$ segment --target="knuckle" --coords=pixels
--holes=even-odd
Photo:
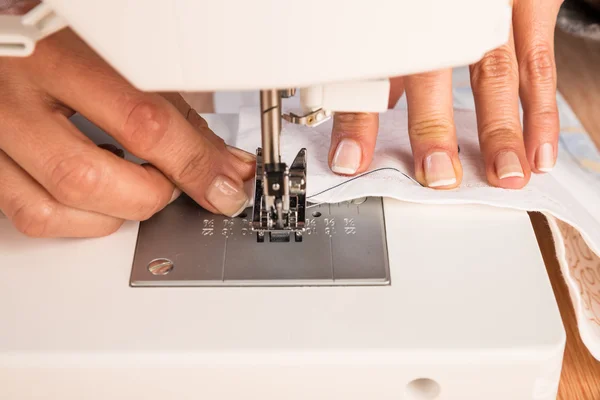
[[[126,108],[127,117],[121,133],[123,144],[127,147],[136,149],[141,154],[147,154],[159,145],[163,140],[167,134],[170,125],[171,117],[168,109],[151,97],[143,97],[130,103]]]
[[[542,105],[536,110],[531,113],[531,116],[539,120],[544,121],[552,122],[553,123],[558,122],[559,116],[558,111],[555,104],[553,105]]]
[[[181,163],[179,167],[172,173],[171,179],[176,182],[180,183],[184,185],[189,184],[198,184],[205,181],[210,174],[211,167],[210,158],[208,151],[205,147],[200,146],[194,150],[194,153],[186,157],[184,157],[185,161]]]
[[[411,138],[419,140],[447,140],[454,131],[454,125],[453,121],[445,116],[435,116],[417,120],[409,125],[409,134]]]
[[[334,132],[342,134],[345,136],[358,137],[363,137],[371,134],[378,121],[378,115],[369,113],[336,113],[334,120]]]
[[[153,172],[157,170],[149,165],[143,165],[142,167],[145,172],[144,178],[145,186],[144,195],[138,203],[137,201],[137,209],[134,211],[132,219],[140,221],[144,221],[150,218],[163,209],[168,203],[168,201],[173,192],[172,191],[168,192],[162,189],[162,185],[156,181]]]
[[[520,71],[522,76],[533,85],[553,85],[555,80],[555,69],[553,59],[552,52],[547,45],[538,45],[532,47],[530,51],[527,52],[521,64]]]
[[[487,147],[495,144],[505,146],[515,144],[521,139],[520,128],[515,123],[511,123],[504,121],[493,121],[482,127],[480,137],[481,145]]]
[[[472,83],[474,87],[491,82],[503,82],[508,78],[518,79],[518,68],[514,54],[508,47],[504,46],[502,47],[487,53],[480,62],[476,63],[472,69],[471,78],[472,76]]]
[[[104,170],[83,153],[62,158],[50,169],[50,174],[51,192],[58,201],[64,204],[76,206],[82,204],[100,190],[103,180]]]
[[[48,226],[55,213],[55,206],[51,201],[44,199],[32,204],[23,204],[17,207],[11,218],[14,225],[20,232],[27,236],[37,238],[46,236],[48,233]]]
[[[540,105],[530,110],[526,110],[525,119],[526,126],[530,133],[533,130],[541,133],[545,136],[554,136],[559,134],[559,115],[556,106],[546,105]]]
[[[408,86],[417,88],[421,91],[426,91],[437,90],[441,85],[445,85],[444,76],[452,72],[446,70],[437,70],[423,73],[413,74],[406,78]]]
[[[139,209],[137,211],[135,220],[140,221],[145,221],[149,219],[153,216],[163,208],[164,203],[161,196],[157,193],[152,193],[147,195],[147,199],[144,203],[139,205]]]

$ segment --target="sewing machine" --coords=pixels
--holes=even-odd
[[[364,198],[338,204],[315,205],[306,201],[310,181],[304,148],[294,160],[282,160],[279,151],[281,120],[311,126],[324,122],[338,111],[382,112],[388,107],[389,77],[472,63],[507,40],[512,12],[507,0],[461,0],[451,1],[373,0],[367,4],[338,1],[178,1],[118,0],[88,1],[48,0],[25,16],[0,18],[0,55],[28,56],[36,41],[68,25],[139,89],[159,91],[260,90],[262,145],[258,150],[253,206],[234,219],[211,215],[184,196],[143,224],[128,223],[115,235],[95,240],[32,240],[23,237],[0,218],[0,322],[0,399],[208,398],[323,399],[485,400],[525,399],[550,400],[556,397],[565,341],[564,330],[527,213],[479,206],[440,206],[409,204],[389,199]],[[237,132],[236,115],[204,115],[212,129],[223,136]],[[111,139],[78,115],[74,123],[99,144]],[[300,100],[299,110],[282,115],[282,101],[296,94]]]

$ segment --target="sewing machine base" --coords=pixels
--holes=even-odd
[[[526,212],[473,205],[428,205],[407,203],[385,198],[383,202],[390,280],[389,284],[364,285],[257,287],[131,287],[130,280],[140,225],[128,221],[114,236],[90,240],[32,240],[18,233],[6,219],[0,219],[0,322],[0,400],[132,400],[197,399],[326,400],[556,400],[566,336],[532,226]],[[235,116],[205,116],[212,130],[225,136],[228,128],[235,132]],[[349,255],[360,259],[363,247],[348,249]],[[107,143],[106,136],[94,136],[95,143]],[[77,124],[89,135],[90,125]]]
[[[135,286],[281,286],[378,285],[390,284],[382,198],[365,198],[338,204],[313,205],[307,210],[308,218],[302,242],[269,240],[268,235],[263,242],[257,242],[257,232],[252,232],[249,225],[251,208],[235,218],[220,216],[207,212],[186,196],[182,196],[168,207],[149,220],[141,223],[134,259],[130,285]]]

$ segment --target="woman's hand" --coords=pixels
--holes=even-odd
[[[489,184],[499,187],[517,189],[526,185],[532,173],[549,172],[555,164],[559,127],[556,99],[556,77],[553,40],[555,23],[562,0],[513,0],[513,23],[509,43],[486,54],[482,60],[470,67],[471,82],[475,100],[480,144]],[[458,187],[462,178],[462,168],[459,158],[453,116],[451,69],[391,79],[390,107],[393,107],[405,90],[407,98],[410,140],[414,157],[416,178],[420,183],[433,188],[447,189]],[[344,113],[335,116],[329,159],[331,170],[342,175],[354,175],[365,171],[372,160],[378,127],[378,114],[352,114]],[[519,96],[524,110],[524,127],[521,127],[519,112]]]
[[[254,155],[229,147],[209,129],[206,123],[177,95],[162,95],[140,92],[124,80],[69,29],[55,34],[39,43],[33,55],[27,58],[0,58],[0,209],[21,232],[34,237],[90,237],[106,235],[116,230],[124,220],[145,220],[163,208],[183,191],[208,210],[232,216],[242,211],[249,202],[243,188],[243,181],[252,177],[254,172]],[[108,133],[131,153],[150,163],[142,166],[127,161],[91,142],[68,119],[77,111]]]

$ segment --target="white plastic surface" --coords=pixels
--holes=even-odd
[[[32,54],[38,37],[37,32],[33,28],[24,26],[21,21],[20,17],[16,16],[12,16],[0,15],[0,56],[19,56],[24,57]]]
[[[387,110],[390,90],[390,83],[389,79],[382,79],[378,80],[345,82],[341,83],[332,83],[323,85],[323,108],[333,112],[383,112]]]
[[[65,27],[66,25],[65,21],[55,14],[51,8],[46,4],[42,3],[23,16],[0,15],[0,56],[23,57],[29,56],[33,53],[36,42],[49,35]]]
[[[259,0],[167,0],[44,0],[84,39],[102,56],[137,87],[144,90],[170,90],[191,91],[214,90],[252,90],[270,88],[305,87],[330,82],[375,79],[467,64],[477,61],[488,51],[508,41],[511,18],[511,8],[508,0],[372,0],[367,2],[355,0],[305,0],[301,1]]]
[[[389,79],[381,79],[377,80],[343,82],[320,85],[300,89],[300,107],[304,112],[308,112],[322,108],[331,112],[385,112],[388,108],[388,102],[390,90],[390,83]]]
[[[438,400],[555,400],[565,341],[564,330],[535,236],[526,213],[489,207],[418,205],[385,200],[385,209],[392,283],[390,287],[268,288],[130,288],[128,284],[138,225],[130,222],[111,237],[91,240],[33,240],[22,237],[4,219],[0,219],[0,398],[4,400],[55,399],[67,400],[144,399],[269,399],[420,400],[406,389],[412,380],[429,378],[441,385]],[[208,117],[212,129],[235,128],[233,117]]]

